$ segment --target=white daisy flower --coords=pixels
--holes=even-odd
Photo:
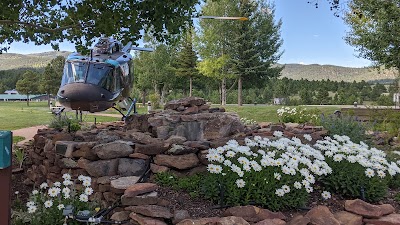
[[[63,174],[62,178],[65,180],[71,180],[71,175],[67,173],[66,173],[64,174]]]
[[[325,200],[329,199],[330,197],[331,199],[331,193],[327,191],[323,191],[321,194],[322,198]]]
[[[49,187],[47,183],[45,182],[44,182],[40,185],[40,189],[45,189]]]
[[[246,182],[242,179],[237,179],[236,182],[235,182],[238,188],[243,188],[245,186]]]
[[[88,196],[86,194],[82,194],[79,196],[79,200],[82,202],[88,202]]]
[[[65,208],[66,207],[62,204],[61,204],[56,207],[60,210],[61,210]]]
[[[47,208],[49,208],[53,205],[53,201],[52,200],[48,200],[44,202],[44,206]]]
[[[35,212],[36,212],[37,208],[38,207],[34,205],[29,207],[28,208],[28,213],[31,214]]]

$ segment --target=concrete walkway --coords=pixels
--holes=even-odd
[[[20,145],[21,145],[28,141],[33,139],[34,135],[37,134],[38,129],[42,129],[47,128],[47,126],[41,125],[39,126],[30,127],[26,128],[23,128],[15,130],[12,131],[14,137],[15,136],[21,136],[25,138],[25,139],[15,144]]]

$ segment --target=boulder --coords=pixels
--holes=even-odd
[[[156,164],[151,163],[150,165],[150,169],[154,174],[159,173],[167,172],[171,169],[165,166],[160,166]]]
[[[118,171],[118,175],[123,176],[139,176],[143,175],[146,170],[146,165],[145,160],[141,159],[121,158],[119,160]]]
[[[175,135],[170,136],[167,140],[164,141],[171,145],[173,144],[177,144],[179,145],[183,144],[188,140],[184,137]]]
[[[220,218],[216,217],[205,218],[197,219],[187,219],[180,221],[182,222],[177,223],[177,225],[223,225],[250,225],[247,221],[240,217],[230,216],[228,217],[224,217]]]
[[[188,211],[186,210],[175,210],[173,215],[173,219],[172,220],[173,224],[176,224],[180,222],[185,219],[189,219],[190,217],[190,215]]]
[[[118,170],[118,166],[119,160],[117,159],[112,159],[110,160],[102,160],[91,162],[86,164],[86,170],[89,174],[90,176],[97,177],[109,176],[113,176],[117,175]]]
[[[142,132],[138,132],[134,131],[135,132],[130,133],[129,137],[136,143],[145,144],[152,144],[156,142],[160,142],[163,140],[158,139],[153,137],[148,134]]]
[[[311,209],[306,215],[310,220],[310,224],[315,225],[341,225],[341,224],[334,216],[330,211],[328,207],[320,205]]]
[[[146,160],[150,158],[149,156],[141,153],[133,153],[129,155],[130,158],[141,159]]]
[[[119,141],[114,141],[116,142],[107,143],[98,145],[94,147],[93,148],[93,152],[101,159],[111,159],[123,157],[128,157],[134,151],[130,145],[125,142]]]
[[[113,142],[117,140],[120,140],[120,137],[111,132],[107,131],[102,131],[98,133],[95,138],[97,142],[102,143],[106,143]]]
[[[193,97],[186,97],[188,98],[183,98],[178,100],[174,100],[170,101],[165,104],[164,109],[168,110],[166,109],[176,110],[181,106],[188,106],[186,107],[193,106],[198,106],[205,105],[206,103],[206,102],[203,98]]]
[[[171,155],[159,155],[155,156],[154,160],[155,164],[163,166],[172,167],[178,169],[189,169],[195,167],[199,164],[199,160],[196,155],[196,154],[191,153],[191,154],[175,156]]]

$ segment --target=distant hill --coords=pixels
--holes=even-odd
[[[394,70],[387,70],[379,71],[375,69],[365,68],[355,68],[327,65],[323,65],[313,64],[309,65],[295,64],[284,64],[285,68],[282,72],[282,77],[286,77],[297,80],[303,79],[316,80],[329,79],[333,81],[339,81],[343,80],[348,82],[365,80],[366,81],[391,80],[396,78],[398,72]],[[27,68],[31,67],[36,68],[44,67],[54,58],[61,55],[66,57],[71,52],[63,51],[53,51],[49,52],[22,55],[24,54],[6,53],[0,54],[0,70],[16,69],[21,68]]]
[[[313,64],[309,65],[295,64],[284,64],[285,68],[282,72],[282,77],[286,77],[297,80],[303,79],[312,80],[316,80],[329,79],[333,81],[346,81],[348,82],[366,80],[364,81],[386,80],[390,80],[395,79],[397,75],[397,71],[393,70],[384,70],[378,71],[377,69],[365,68],[357,68],[345,67],[330,65],[323,65]]]
[[[52,52],[47,52],[31,54],[24,54],[6,53],[0,54],[0,70],[16,69],[21,68],[36,68],[45,67],[51,60],[60,55],[65,57],[70,54],[70,52],[64,51],[50,51]]]

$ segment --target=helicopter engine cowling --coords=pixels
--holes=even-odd
[[[57,94],[58,100],[60,104],[66,107],[70,108],[74,110],[79,110],[92,112],[96,112],[103,111],[113,106],[115,102],[111,101],[114,98],[112,93],[98,86],[92,84],[86,83],[72,83],[64,85],[60,88]]]

